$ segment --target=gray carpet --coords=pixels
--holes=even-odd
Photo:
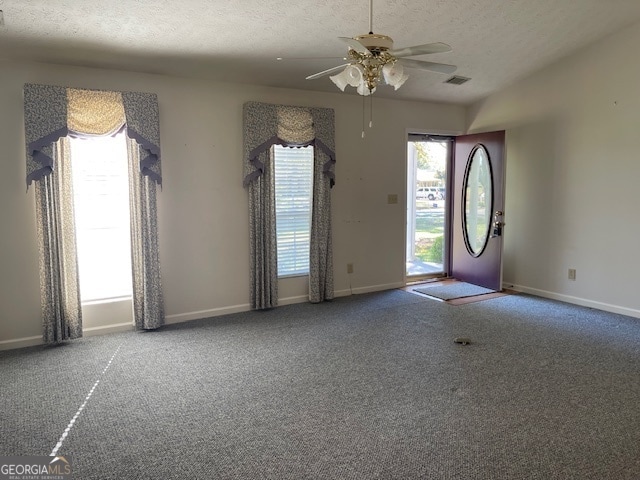
[[[455,307],[399,290],[341,298],[319,305],[301,304],[181,324],[146,333],[127,333],[82,339],[57,348],[34,348],[0,353],[0,455],[48,454],[117,348],[121,348],[58,453],[72,457],[77,479],[346,479],[640,479],[640,379],[640,320],[524,295],[512,295]],[[472,345],[462,346],[452,342],[458,336],[470,337]]]
[[[491,293],[495,293],[497,291],[476,285],[464,282],[452,282],[441,285],[414,288],[413,290],[430,296],[445,300],[449,300]]]

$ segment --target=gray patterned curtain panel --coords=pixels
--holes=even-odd
[[[127,146],[129,158],[129,177],[131,238],[134,321],[137,329],[156,329],[164,324],[164,299],[162,289],[157,229],[157,216],[156,185],[150,176],[143,175],[136,166],[140,164],[139,159],[140,151],[136,140],[128,139]]]
[[[249,193],[251,309],[263,309],[275,307],[278,303],[277,280],[277,252],[276,245],[274,176],[271,149],[272,145],[295,146],[314,145],[314,181],[312,205],[309,288],[310,301],[315,303],[334,298],[331,229],[330,190],[335,181],[335,133],[333,109],[297,107],[247,101],[244,105],[243,117],[244,129],[244,184]]]
[[[35,191],[38,244],[39,244],[41,297],[43,328],[43,341],[47,344],[59,343],[71,339],[82,337],[82,318],[77,261],[73,197],[71,177],[71,165],[68,159],[68,139],[62,138],[54,144],[51,154],[61,167],[56,169],[52,174],[44,176],[41,181],[37,182]]]
[[[73,89],[55,86],[34,84],[24,84],[24,105],[26,152],[26,180],[28,185],[48,174],[55,168],[53,160],[53,145],[59,138],[67,136],[70,130],[69,124],[73,123],[69,117],[69,98],[73,96]],[[136,140],[140,150],[140,170],[142,174],[148,176],[158,184],[161,184],[159,117],[157,95],[151,93],[135,92],[122,92],[121,95],[125,113],[128,137]]]

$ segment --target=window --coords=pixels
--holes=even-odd
[[[291,148],[274,145],[274,153],[276,221],[278,277],[309,275],[310,232],[313,178],[313,147]]]
[[[125,133],[110,137],[71,138],[71,153],[80,291],[83,302],[127,297],[132,297],[132,281],[129,214],[128,158]]]

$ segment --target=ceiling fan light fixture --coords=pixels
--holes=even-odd
[[[347,55],[343,60],[348,60],[350,64],[337,66],[306,77],[308,79],[316,79],[340,71],[340,73],[329,77],[332,81],[343,93],[347,85],[355,87],[359,95],[368,96],[375,92],[381,81],[393,87],[396,91],[405,83],[409,76],[404,72],[404,67],[430,71],[443,74],[452,74],[457,68],[453,65],[404,58],[420,55],[449,52],[453,49],[445,43],[431,43],[395,49],[393,39],[389,36],[373,32],[373,0],[369,0],[369,33],[352,37],[337,37],[348,47]]]
[[[358,64],[354,64],[346,67],[343,73],[346,75],[347,81],[350,86],[354,87],[358,87],[363,81],[363,67]]]
[[[343,92],[347,86],[351,86],[357,88],[358,93],[362,95],[369,95],[369,90],[366,86],[366,83],[364,77],[365,70],[363,66],[359,64],[347,65],[340,73],[329,77],[336,86]],[[367,93],[359,93],[362,91]]]
[[[369,88],[365,82],[363,82],[357,86],[357,93],[362,96],[368,96],[374,93],[375,93],[376,89],[375,86],[373,89],[369,89]]]
[[[396,82],[393,86],[396,91],[404,84],[409,77],[408,75],[403,73],[402,75]]]
[[[349,67],[346,67],[344,70],[337,74],[329,77],[332,82],[342,91],[345,91],[346,86],[350,84],[350,80],[346,72]]]
[[[395,49],[393,40],[390,36],[373,33],[373,0],[369,0],[369,33],[353,37],[337,37],[348,47],[347,56],[343,59],[350,63],[339,65],[306,77],[309,80],[315,79],[338,72],[328,78],[344,93],[347,85],[355,87],[358,94],[364,97],[373,95],[381,81],[393,87],[396,91],[405,83],[409,76],[404,72],[404,67],[413,68],[447,74],[453,73],[457,68],[453,65],[404,58],[406,57],[451,51],[451,47],[443,43],[433,43]],[[369,127],[373,127],[373,101],[371,96],[370,106],[371,118],[369,122]],[[365,103],[363,99],[363,126],[362,137],[365,137],[364,129],[365,117]]]
[[[405,74],[402,65],[398,64],[394,62],[389,62],[383,66],[382,71],[385,82],[389,85],[393,86],[397,91],[408,78],[408,75]]]

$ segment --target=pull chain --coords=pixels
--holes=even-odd
[[[365,136],[365,98],[366,97],[362,96],[363,101],[362,106],[362,137],[364,140]]]

